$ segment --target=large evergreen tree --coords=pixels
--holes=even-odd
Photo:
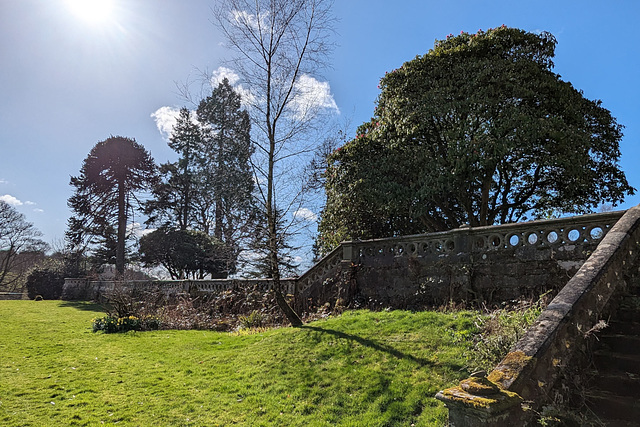
[[[599,101],[591,101],[552,71],[556,39],[549,33],[535,34],[512,28],[501,27],[476,34],[464,33],[437,41],[429,52],[410,61],[381,79],[381,93],[373,119],[359,128],[357,137],[331,155],[326,173],[327,205],[320,224],[321,244],[326,251],[346,239],[371,238],[445,230],[467,223],[474,227],[567,213],[587,213],[603,202],[615,204],[634,191],[618,166],[622,128]]]
[[[249,116],[241,107],[241,97],[233,89],[226,78],[198,105],[196,121],[189,109],[181,108],[168,145],[180,155],[177,161],[162,164],[160,168],[162,179],[153,189],[154,197],[145,204],[145,211],[149,216],[147,223],[165,229],[167,233],[173,230],[197,230],[214,237],[228,248],[224,253],[229,256],[227,271],[233,271],[243,240],[248,237],[249,225],[255,217],[251,201],[254,184],[249,161],[252,153]],[[175,240],[188,235],[184,233],[171,235]]]
[[[124,274],[126,253],[126,242],[129,236],[126,229],[138,205],[137,194],[150,189],[156,180],[156,167],[152,158],[145,148],[133,139],[119,136],[112,136],[94,146],[83,163],[79,176],[71,178],[70,184],[74,187],[74,194],[67,200],[73,214],[68,223],[67,239],[76,250],[88,245],[96,245],[96,253],[103,261],[115,263],[118,274]]]
[[[207,190],[202,185],[204,171],[202,167],[206,155],[203,142],[203,133],[200,125],[192,119],[190,111],[186,108],[182,108],[179,113],[168,144],[180,156],[176,162],[168,162],[160,165],[160,174],[162,178],[153,189],[153,198],[145,203],[145,213],[149,216],[147,223],[161,227],[185,230],[189,228],[202,229],[201,227],[196,227],[198,213],[197,209]]]
[[[251,211],[251,199],[254,186],[253,176],[249,162],[253,151],[250,138],[251,126],[247,111],[241,108],[241,97],[230,85],[226,77],[212,92],[212,94],[200,102],[197,111],[198,120],[202,124],[205,148],[204,165],[205,176],[201,182],[212,196],[211,201],[213,224],[213,235],[219,240],[234,244],[242,224],[246,223]]]

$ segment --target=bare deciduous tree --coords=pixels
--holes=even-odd
[[[300,203],[300,191],[292,189],[293,180],[291,172],[299,167],[300,162],[294,162],[298,155],[313,152],[315,124],[320,113],[328,108],[335,108],[334,101],[319,89],[328,89],[328,85],[316,81],[317,74],[327,63],[327,57],[332,49],[331,36],[335,19],[331,12],[332,0],[221,0],[214,12],[214,23],[223,32],[230,47],[237,55],[230,63],[246,88],[244,103],[248,104],[253,126],[253,142],[256,148],[253,164],[261,208],[266,222],[270,271],[276,301],[293,326],[302,325],[301,319],[287,303],[280,282],[280,255],[279,234],[288,231],[278,227],[285,215],[290,215]]]
[[[6,289],[11,291],[20,290],[25,270],[21,265],[21,260],[28,263],[32,263],[29,258],[25,256],[28,253],[43,253],[47,248],[47,244],[38,238],[42,235],[30,222],[26,221],[25,217],[9,204],[4,201],[0,200],[0,288]]]

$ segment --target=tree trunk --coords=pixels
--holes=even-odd
[[[281,310],[293,327],[299,327],[303,325],[302,320],[287,302],[282,292],[279,267],[279,252],[277,234],[277,211],[275,208],[273,200],[274,183],[275,138],[271,133],[270,138],[270,147],[267,183],[267,197],[266,210],[268,226],[268,244],[270,267],[273,285],[272,286],[276,302]]]
[[[124,183],[121,179],[118,183],[118,223],[117,232],[116,255],[116,271],[119,275],[123,275],[125,270],[125,251],[126,229],[126,222],[127,218],[126,213],[125,192]]]

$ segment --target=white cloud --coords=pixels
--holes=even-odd
[[[153,229],[143,228],[141,224],[137,222],[133,223],[131,223],[127,224],[127,234],[132,234],[138,239],[156,230],[157,229]]]
[[[164,139],[168,140],[172,132],[173,127],[176,123],[178,115],[180,110],[178,108],[163,106],[150,115],[155,121],[157,127]]]
[[[9,195],[10,194],[6,194],[2,196],[0,196],[0,200],[1,200],[12,206],[20,206],[24,204],[23,202],[13,196]]]
[[[25,201],[24,204],[30,206],[35,206],[36,204],[35,202],[29,201]]]
[[[3,179],[0,179],[0,184],[8,184],[9,182]]]
[[[245,11],[233,10],[231,14],[236,24],[239,28],[247,28],[257,29],[261,27],[265,27],[267,25],[265,21],[268,16],[268,13],[264,13],[258,17],[257,15],[251,14]]]
[[[232,70],[228,68],[222,66],[212,72],[211,83],[212,87],[217,87],[226,77],[232,87],[236,85],[240,79],[239,75]]]
[[[35,208],[37,209],[33,209],[34,212],[39,213],[44,213],[44,210],[39,208]]]
[[[249,89],[244,88],[239,82],[241,77],[233,70],[222,66],[213,71],[210,81],[212,88],[214,89],[226,78],[236,93],[238,93],[241,97],[241,101],[243,108],[249,109],[252,104],[255,104],[255,98]]]
[[[339,114],[339,109],[330,91],[330,86],[328,82],[321,82],[306,74],[301,76],[295,86],[296,90],[296,95],[292,101],[295,117],[297,119],[304,119],[309,112],[316,109],[324,109],[333,110]]]
[[[317,215],[307,208],[300,208],[293,214],[295,218],[303,220],[312,222],[317,220]]]

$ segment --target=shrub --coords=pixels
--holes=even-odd
[[[469,356],[470,367],[474,370],[481,370],[491,371],[507,354],[528,328],[540,314],[546,305],[547,294],[543,294],[536,302],[520,302],[513,307],[494,310],[485,315],[478,316],[476,322],[477,331],[472,338],[475,345]],[[462,339],[467,339],[470,337],[456,337]]]
[[[239,316],[238,320],[239,324],[242,329],[251,329],[263,327],[266,322],[266,318],[263,314],[259,312],[254,310],[247,316]]]
[[[153,317],[148,317],[140,318],[133,316],[122,317],[112,316],[106,316],[101,318],[94,318],[92,321],[92,328],[93,332],[101,331],[105,333],[112,333],[134,331],[156,330],[160,329],[161,323],[160,319]]]
[[[32,270],[27,277],[26,283],[28,296],[30,299],[34,299],[38,295],[47,300],[55,299],[59,299],[62,293],[64,282],[64,275],[58,271],[53,269],[37,267]]]

